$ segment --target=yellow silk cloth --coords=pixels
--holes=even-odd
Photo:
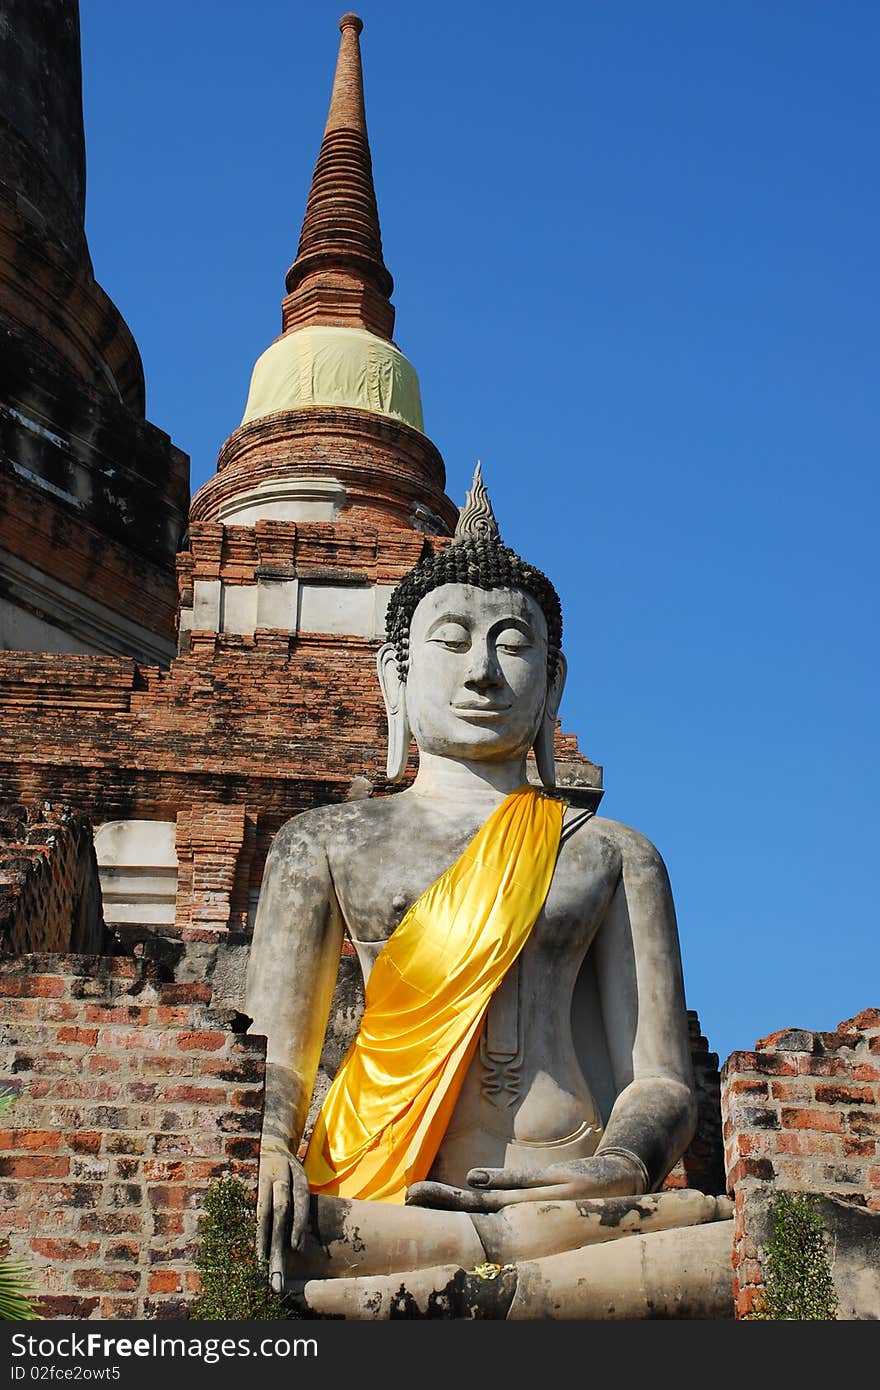
[[[548,892],[557,856],[565,805],[527,786],[509,795],[491,815],[459,858],[410,908],[377,957],[368,981],[361,1027],[330,1088],[312,1134],[304,1165],[313,1192],[402,1203],[408,1186],[427,1177],[455,1105],[492,994],[524,946]]]

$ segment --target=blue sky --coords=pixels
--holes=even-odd
[[[428,432],[446,459],[449,492],[459,503],[480,456],[505,539],[551,575],[563,598],[570,677],[562,720],[605,771],[604,813],[648,833],[666,858],[677,903],[687,994],[720,1058],[787,1024],[826,1029],[880,999],[877,897],[879,742],[877,733],[878,295],[880,196],[876,174],[880,9],[872,1],[711,4],[690,0],[485,5],[385,0],[361,6],[368,118],[387,265],[396,279],[397,342],[419,370]],[[191,455],[194,489],[213,473],[218,447],[241,419],[252,362],[278,333],[284,272],[293,258],[326,110],[338,42],[339,3],[153,1],[147,10],[109,0],[82,0],[89,238],[97,276],[127,318],[145,359],[149,417]]]

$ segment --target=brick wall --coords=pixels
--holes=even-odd
[[[682,1158],[669,1174],[663,1185],[664,1189],[690,1188],[715,1196],[726,1192],[720,1096],[720,1080],[717,1054],[710,1051],[707,1039],[702,1033],[698,1015],[694,1010],[688,1010],[688,1028],[698,1107],[697,1127],[693,1140]]]
[[[0,961],[0,1083],[19,1092],[0,1137],[0,1239],[33,1270],[44,1317],[113,1318],[181,1316],[196,1290],[195,1244],[204,1191],[210,1181],[230,1172],[255,1185],[261,1124],[265,1040],[236,1032],[246,1021],[231,1012],[212,1013],[209,987],[163,981],[156,966],[128,959],[27,955]]]
[[[818,1193],[847,1206],[880,1213],[880,1010],[868,1008],[830,1033],[788,1028],[758,1042],[753,1052],[734,1052],[726,1062],[721,1076],[725,1150],[729,1189],[735,1200],[734,1287],[738,1316],[748,1315],[763,1285],[762,1250],[768,1233],[767,1206],[774,1189]]]

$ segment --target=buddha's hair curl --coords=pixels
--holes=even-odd
[[[562,635],[562,617],[559,597],[553,585],[544,573],[526,562],[513,550],[492,537],[470,536],[457,541],[435,554],[424,558],[403,577],[392,593],[386,616],[387,641],[395,647],[400,678],[405,681],[409,664],[410,624],[417,605],[432,590],[448,583],[460,583],[486,590],[509,588],[522,590],[535,598],[545,617],[548,635],[547,669],[549,682],[553,680],[557,671]]]

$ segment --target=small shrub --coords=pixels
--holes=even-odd
[[[283,1296],[273,1292],[269,1286],[267,1265],[257,1256],[255,1203],[237,1178],[227,1177],[211,1185],[206,1193],[204,1214],[199,1223],[201,1241],[196,1266],[200,1274],[202,1291],[193,1308],[193,1317],[205,1320],[284,1320],[288,1317]]]
[[[766,1246],[763,1264],[766,1290],[752,1317],[762,1320],[835,1320],[839,1302],[832,1279],[828,1253],[829,1240],[818,1209],[820,1198],[816,1195],[783,1191],[776,1194],[770,1208],[774,1224],[773,1234]]]

